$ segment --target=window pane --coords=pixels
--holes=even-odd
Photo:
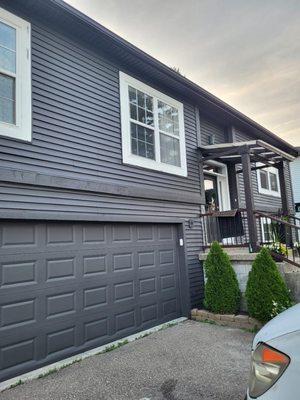
[[[3,23],[4,22],[0,22],[0,46],[3,46],[11,50],[16,50],[16,32],[15,28],[12,27]]]
[[[145,95],[146,101],[146,109],[152,112],[153,112],[153,98],[147,95]]]
[[[0,121],[3,122],[13,124],[15,123],[15,112],[14,114],[15,106],[15,102],[11,100],[4,98],[0,97]]]
[[[158,101],[158,109],[159,125],[159,129],[165,132],[173,134],[179,136],[179,125],[178,110],[175,108],[168,105],[161,101]]]
[[[153,130],[152,130],[131,122],[131,148],[132,154],[139,155],[139,156],[155,160],[154,132]]]
[[[270,172],[269,174],[270,178],[270,182],[271,190],[274,191],[278,192],[278,186],[277,175],[273,173]]]
[[[138,102],[138,106],[145,109],[145,94],[142,92],[138,90],[137,92]]]
[[[260,176],[261,186],[263,189],[267,189],[268,191],[269,187],[268,178],[268,173],[265,171],[261,170],[260,172]]]
[[[271,241],[272,233],[271,226],[270,222],[263,222],[263,226],[264,238],[265,242],[269,242]]]
[[[130,103],[135,104],[137,104],[137,96],[136,89],[133,88],[129,86],[129,99]]]
[[[181,166],[180,159],[180,144],[178,139],[160,133],[160,144],[161,162],[177,166]]]
[[[16,73],[16,54],[15,52],[0,46],[0,68],[10,72]]]
[[[129,86],[129,91],[130,113],[130,118],[145,124],[152,126],[154,125],[153,110],[153,98],[150,96],[140,91],[133,88],[133,87]]]
[[[146,112],[144,108],[138,107],[138,121],[144,123],[146,123]]]
[[[0,73],[0,122],[12,123],[11,124],[15,123],[15,78],[10,77]]]
[[[137,120],[137,107],[136,105],[131,103],[130,106],[130,118],[135,119],[133,120]]]
[[[13,100],[15,99],[15,86],[14,88],[15,79],[9,76],[3,75],[5,74],[0,74],[0,96],[3,97]]]

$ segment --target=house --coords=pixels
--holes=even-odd
[[[203,297],[203,274],[198,255],[215,236],[209,230],[212,225],[202,215],[220,211],[242,209],[247,223],[239,233],[222,228],[224,244],[245,245],[256,251],[260,241],[254,211],[276,214],[279,208],[287,214],[293,211],[289,164],[297,154],[292,146],[222,101],[60,0],[0,0],[0,205],[0,265],[1,269],[0,296],[1,317],[0,338],[0,379],[4,380],[83,351],[179,317],[188,315],[190,308],[201,304]],[[223,221],[241,218],[241,212],[231,211]]]
[[[300,219],[300,159],[299,154],[298,157],[290,164],[292,179],[292,185],[295,204],[296,217]],[[300,146],[295,149],[300,153]]]

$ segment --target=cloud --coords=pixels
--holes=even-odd
[[[141,0],[68,0],[68,2],[105,26],[144,50],[169,66],[176,66],[190,79],[246,114],[275,133],[294,144],[300,146],[300,4],[299,0],[253,0],[249,1],[233,0],[150,0],[146,2]]]

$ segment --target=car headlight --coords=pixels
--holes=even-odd
[[[263,343],[260,343],[257,347],[252,353],[251,368],[249,384],[249,393],[250,397],[255,398],[259,397],[272,387],[284,372],[288,366],[290,362],[290,358],[286,355],[271,347],[270,347]]]

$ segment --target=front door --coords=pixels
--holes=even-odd
[[[227,166],[221,163],[213,161],[211,161],[204,165],[204,187],[205,193],[206,209],[208,212],[215,211],[225,211],[230,209],[230,203],[229,192],[228,179]]]
[[[206,211],[210,212],[219,210],[219,203],[218,186],[217,177],[212,175],[204,175],[204,185],[205,193]]]

